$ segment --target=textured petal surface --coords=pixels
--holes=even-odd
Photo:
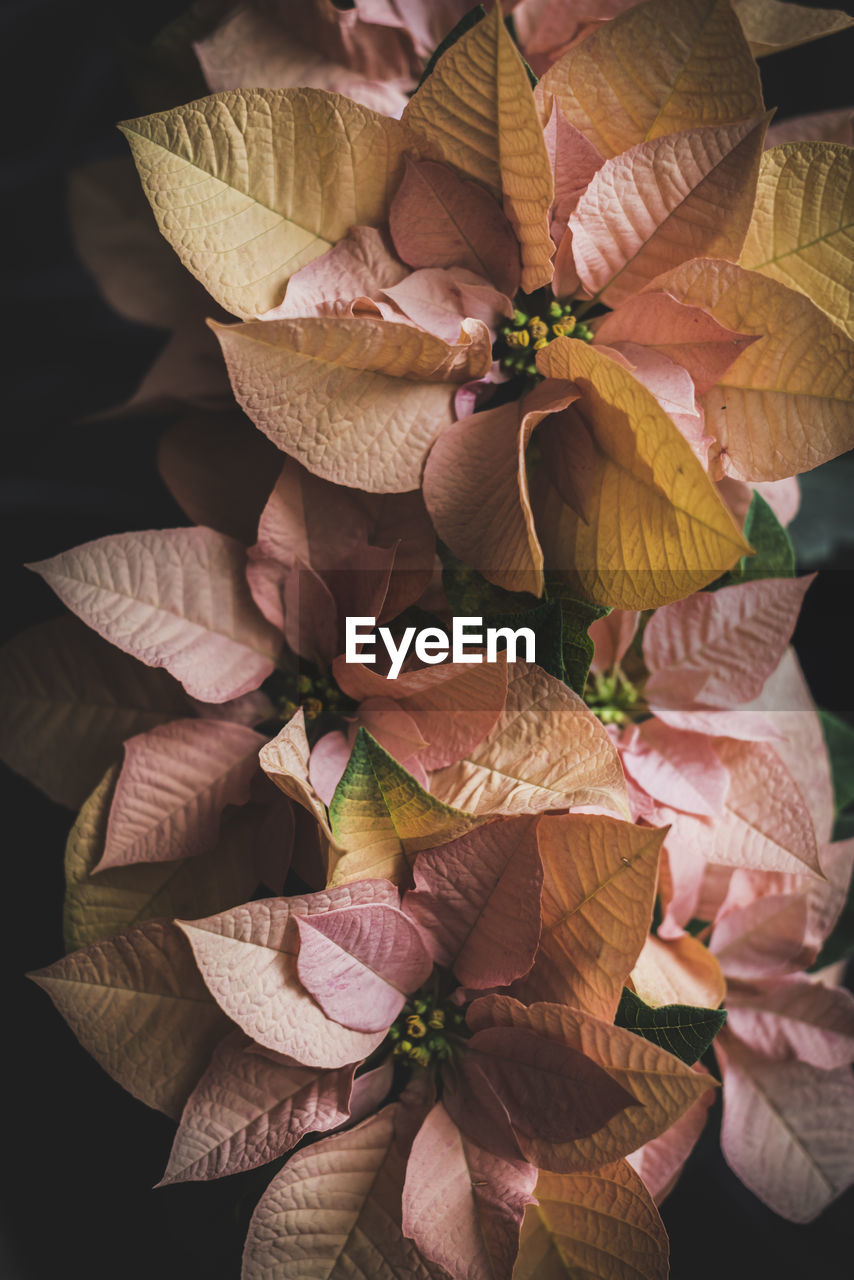
[[[558,427],[546,424],[553,473],[560,481],[559,467],[571,472],[577,510],[563,503],[554,489],[537,523],[548,562],[594,602],[629,609],[656,607],[697,590],[733,564],[747,546],[688,443],[648,390],[612,359],[577,339],[555,338],[538,356],[538,368],[549,377],[571,379],[582,393]]]
[[[777,1213],[795,1222],[809,1222],[854,1181],[854,1079],[848,1066],[827,1072],[803,1062],[775,1062],[751,1051],[734,1037],[729,1035],[718,1047],[724,1071],[724,1111],[721,1135],[722,1150],[729,1165],[750,1190]]]
[[[550,281],[553,246],[548,229],[548,212],[554,195],[551,170],[524,64],[504,26],[500,6],[469,30],[442,56],[434,70],[407,105],[402,122],[427,139],[449,163],[502,197],[504,210],[518,238],[522,261],[522,287],[527,293]]]
[[[522,818],[493,822],[436,849],[423,851],[417,858],[414,871],[415,889],[404,896],[404,910],[421,928],[424,940],[437,964],[453,970],[461,985],[481,988],[507,985],[530,968],[540,935],[540,895],[542,876],[536,838],[537,818]]]
[[[744,348],[757,339],[727,329],[701,308],[688,306],[679,302],[668,293],[645,291],[643,297],[627,298],[616,310],[605,315],[596,327],[596,340],[607,345],[623,342],[629,342],[653,348],[688,371],[699,394],[716,384]]]
[[[300,980],[330,1018],[359,1031],[386,1030],[403,1008],[406,996],[426,981],[432,970],[433,962],[415,927],[396,907],[378,903],[351,906],[317,915],[297,918],[300,941],[297,969]]]
[[[847,283],[854,273],[854,174],[851,147],[831,143],[795,142],[769,148],[761,158],[755,206],[739,261],[743,265],[802,292],[814,300],[850,337],[854,339],[854,306]]]
[[[608,22],[557,61],[543,77],[537,90],[544,120],[550,116],[551,100],[556,98],[567,120],[580,130],[604,156],[614,156],[640,142],[700,126],[730,124],[757,115],[763,108],[758,72],[740,26],[727,0],[690,0],[675,11],[672,5],[649,0]]]
[[[432,847],[437,841],[453,839],[478,823],[476,818],[446,804],[427,791],[362,729],[357,736],[349,762],[330,804],[330,818],[335,838],[346,851],[334,867],[331,883],[342,884],[368,876],[384,876],[396,883],[409,881],[414,857],[419,849]]]
[[[255,1168],[289,1151],[306,1133],[326,1131],[346,1121],[354,1067],[329,1070],[296,1066],[259,1047],[237,1030],[219,1045],[207,1070],[186,1103],[160,1186],[188,1180],[207,1180]]]
[[[776,480],[807,471],[851,448],[854,442],[854,344],[817,306],[802,294],[762,274],[724,261],[709,259],[686,264],[658,278],[654,287],[672,293],[685,303],[706,309],[725,327],[758,336],[703,399],[707,431],[717,439],[724,471],[742,479],[756,481]]]
[[[280,634],[257,611],[245,581],[245,550],[239,543],[210,529],[200,527],[110,535],[30,566],[44,578],[66,605],[105,639],[150,666],[167,668],[195,698],[210,702],[224,702],[256,688],[272,672],[281,644]]]
[[[633,1094],[641,1105],[627,1107],[591,1137],[545,1147],[553,1169],[559,1160],[562,1172],[579,1172],[594,1169],[623,1157],[669,1127],[690,1105],[707,1091],[710,1077],[690,1069],[672,1055],[628,1031],[559,1004],[536,1003],[528,1008],[505,996],[485,996],[470,1006],[468,1020],[474,1031],[485,1025],[526,1026],[545,1036],[572,1045],[608,1071],[612,1078]]]
[[[523,1162],[503,1160],[480,1147],[458,1129],[440,1102],[428,1115],[416,1137],[408,1160],[402,1205],[403,1230],[424,1255],[454,1276],[474,1280],[488,1280],[512,1274],[523,1215],[537,1179],[537,1169]]]
[[[120,1085],[142,1101],[177,1118],[186,1099],[206,1065],[212,1050],[228,1029],[227,1019],[209,996],[193,962],[192,954],[179,929],[172,923],[154,921],[90,945],[30,975],[49,995],[81,1044]]]
[[[118,754],[123,740],[190,712],[191,702],[181,686],[165,671],[146,667],[108,643],[74,617],[66,616],[30,627],[6,643],[0,652],[0,755],[4,762],[43,789],[52,799],[75,809],[80,806]]]
[[[308,1066],[338,1067],[360,1060],[378,1046],[386,1032],[364,1033],[348,1029],[329,1020],[299,981],[296,970],[299,936],[295,916],[318,913],[361,902],[397,903],[396,891],[384,881],[365,881],[359,885],[290,899],[280,898],[260,900],[190,924],[182,921],[180,927],[190,940],[197,965],[212,996],[245,1033],[260,1044]]]
[[[543,554],[537,537],[528,490],[526,450],[534,428],[544,417],[565,408],[579,396],[575,389],[548,379],[523,399],[470,415],[446,429],[434,444],[424,470],[424,498],[440,539],[460,558],[505,590],[542,593]]]
[[[490,335],[482,322],[469,320],[462,347],[455,347],[413,326],[369,318],[316,317],[252,322],[216,328],[237,400],[259,429],[281,449],[326,480],[375,492],[400,492],[418,487],[423,459],[437,432],[452,421],[453,388],[445,380],[445,369],[453,367],[452,380],[462,382],[485,375],[491,363]]]
[[[658,275],[681,262],[703,256],[735,259],[739,254],[749,222],[767,116],[740,124],[696,129],[642,143],[602,165],[579,200],[569,220],[573,252],[580,280],[589,293],[613,306],[638,291]],[[728,210],[726,220],[721,220],[721,208]]]
[[[187,267],[227,311],[248,319],[280,303],[288,277],[341,239],[353,225],[377,225],[386,216],[392,194],[401,176],[403,148],[418,146],[417,139],[400,124],[337,95],[310,89],[230,90],[159,114],[124,122],[123,128],[162,232]],[[335,198],[326,199],[326,174],[336,172]]]
[[[251,1219],[243,1260],[243,1280],[293,1280],[298,1276],[313,1280],[352,1280],[356,1277],[406,1276],[408,1280],[440,1280],[445,1273],[422,1259],[413,1243],[402,1236],[400,1206],[406,1160],[396,1143],[394,1129],[395,1109],[389,1106],[354,1129],[327,1138],[295,1154],[269,1184]]]
[[[555,1280],[562,1276],[577,1275],[588,1280],[667,1280],[669,1250],[666,1232],[646,1186],[625,1160],[590,1172],[567,1174],[540,1173],[535,1190],[537,1204],[526,1209],[519,1257],[513,1280]]]
[[[490,281],[503,293],[512,297],[519,287],[521,275],[518,244],[511,225],[498,204],[478,183],[464,179],[451,167],[429,161],[408,161],[403,180],[391,205],[389,223],[396,251],[412,268],[463,266]]]
[[[650,675],[644,693],[653,707],[692,708],[735,708],[758,697],[768,677],[777,667],[790,640],[806,591],[814,578],[808,576],[798,579],[766,579],[727,587],[712,593],[700,593],[656,611],[644,633],[643,653]]]
[[[146,920],[202,912],[217,913],[251,897],[260,878],[248,850],[257,835],[267,809],[251,803],[229,816],[204,850],[178,863],[137,864],[91,874],[104,851],[108,817],[119,769],[116,764],[107,773],[83,806],[70,832],[65,853],[66,892],[63,908],[63,931],[68,951],[111,936]]]
[[[267,739],[244,726],[222,721],[200,719],[175,721],[128,740],[124,746],[124,760],[111,807],[104,851],[97,870],[140,862],[169,861],[194,856],[214,844],[221,814],[227,805],[242,805],[249,800],[249,785],[258,768],[258,752]]]
[[[754,992],[737,992],[729,1003],[728,1027],[743,1042],[762,1055],[779,1060],[795,1058],[824,1070],[832,1070],[854,1062],[854,995],[845,988],[827,988],[818,983],[793,978],[775,983],[767,983]]]
[[[605,730],[575,693],[541,669],[518,661],[510,678],[504,711],[489,736],[462,761],[431,775],[432,793],[439,799],[473,813],[518,815],[597,802],[621,812],[625,805],[624,782],[616,751]]]
[[[533,970],[514,990],[526,999],[559,1001],[607,1020],[614,1017],[624,983],[637,958],[649,930],[656,887],[659,855],[664,833],[597,815],[544,816],[539,825],[538,838],[543,869],[542,934]]]

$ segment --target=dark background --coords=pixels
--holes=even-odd
[[[131,7],[102,1],[20,0],[4,6],[0,46],[6,48],[3,189],[7,287],[3,348],[7,360],[2,392],[6,413],[2,499],[4,581],[2,639],[62,610],[49,588],[20,566],[110,532],[187,523],[159,480],[153,456],[163,417],[85,421],[86,415],[119,403],[133,391],[167,335],[123,320],[106,306],[73,252],[64,208],[67,168],[123,151],[114,121],[175,102],[140,105],[130,54],[183,8],[166,0]],[[174,1125],[128,1096],[85,1054],[43,994],[20,976],[61,956],[62,851],[72,815],[4,769],[2,779],[6,882],[2,937],[9,950],[4,1064],[6,1068],[0,1280],[33,1280],[64,1275],[92,1279],[237,1280],[244,1225],[269,1172],[151,1192],[165,1165]],[[797,1228],[772,1214],[730,1174],[720,1155],[713,1123],[662,1211],[671,1237],[673,1280],[707,1277],[848,1280],[854,1270],[854,1192],[847,1193],[813,1224]],[[850,457],[805,478],[803,511],[794,528],[802,569],[823,569],[808,595],[795,643],[818,703],[854,721],[849,636],[854,527],[849,515],[854,477]],[[782,117],[846,104],[854,61],[854,35],[846,33],[761,61],[767,101]]]

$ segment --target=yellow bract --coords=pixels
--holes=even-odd
[[[755,205],[740,259],[741,264],[805,293],[854,339],[854,154],[849,146],[824,142],[794,142],[771,148],[762,155]]]
[[[567,1174],[540,1173],[535,1190],[536,1201],[526,1209],[521,1235],[520,1250],[513,1274],[515,1280],[560,1280],[565,1277],[584,1276],[586,1280],[659,1280],[668,1274],[668,1245],[666,1232],[648,1189],[625,1159],[590,1172]]]
[[[547,558],[585,597],[597,603],[628,609],[654,608],[689,595],[718,577],[750,549],[684,437],[652,396],[627,370],[583,342],[559,337],[538,354],[538,367],[545,376],[572,380],[583,394],[568,412],[574,425],[566,434],[567,462],[571,470],[575,455],[585,468],[578,481],[584,505],[582,514],[563,503],[555,490],[551,490],[538,525]]]
[[[724,261],[704,260],[686,264],[660,277],[654,284],[679,300],[708,310],[722,325],[760,337],[744,351],[722,377],[718,386],[704,396],[707,432],[715,436],[727,458],[727,470],[739,478],[754,481],[777,480],[810,470],[854,446],[854,344],[809,298],[763,275]]]
[[[763,106],[758,72],[740,25],[727,0],[685,0],[677,6],[648,0],[599,27],[590,37],[568,51],[545,73],[536,90],[544,123],[550,116],[554,99],[568,121],[578,129],[608,158],[644,141],[696,127],[734,123],[761,114]]]
[[[408,104],[401,122],[425,137],[446,160],[468,176],[479,180],[498,196],[520,242],[523,269],[522,287],[527,293],[551,281],[553,244],[548,231],[548,213],[553,197],[553,179],[534,100],[523,63],[503,23],[501,6],[496,4],[491,15],[472,27],[439,60],[434,70]]]
[[[810,8],[789,2],[781,3],[777,0],[733,0],[733,7],[740,21],[752,52],[757,57],[787,49],[839,31],[852,25],[852,19],[840,10]]]
[[[224,353],[236,399],[255,424],[280,448],[323,479],[373,492],[402,492],[418,488],[425,454],[440,429],[453,421],[452,402],[456,383],[484,376],[491,363],[489,332],[480,320],[464,320],[460,342],[453,346],[419,328],[368,317],[312,317],[308,318],[249,322],[232,326],[212,325]]]
[[[247,319],[280,304],[289,276],[328,250],[355,225],[377,226],[384,219],[403,172],[403,150],[422,154],[425,148],[402,124],[336,94],[307,89],[263,90],[242,89],[218,94],[183,106],[122,124],[160,229],[186,266],[226,310]]]

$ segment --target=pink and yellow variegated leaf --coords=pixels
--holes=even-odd
[[[547,1158],[552,1169],[559,1172],[581,1172],[595,1169],[622,1158],[668,1128],[709,1088],[709,1076],[690,1069],[668,1052],[624,1029],[560,1004],[537,1003],[527,1008],[508,996],[484,996],[469,1007],[468,1022],[474,1032],[486,1026],[526,1027],[547,1038],[577,1049],[608,1072],[613,1080],[634,1095],[640,1105],[628,1106],[590,1137],[552,1144],[538,1139],[529,1139],[529,1159],[536,1155]]]
[[[643,647],[645,664],[651,673],[644,689],[651,707],[692,708],[733,708],[758,697],[767,679],[777,667],[790,640],[806,592],[815,575],[809,575],[799,579],[763,579],[728,587],[712,593],[700,593],[655,612],[644,633]]]
[[[394,321],[401,315],[408,321],[452,344],[457,340],[463,320],[469,316],[486,324],[493,339],[500,324],[513,315],[513,307],[510,299],[482,277],[464,267],[453,266],[446,268],[424,268],[414,271],[399,283],[382,291],[382,299],[392,304],[392,314],[386,317]]]
[[[623,777],[616,750],[603,726],[580,699],[567,686],[537,667],[518,661],[509,679],[506,704],[495,726],[483,742],[459,762],[431,775],[431,792],[438,799],[475,814],[519,815],[588,804],[600,804],[620,812],[627,812]]]
[[[662,1134],[628,1156],[628,1162],[639,1175],[656,1204],[660,1204],[671,1191],[706,1124],[709,1110],[715,1099],[715,1089],[710,1087],[707,1093],[699,1099],[672,1125]],[[702,1071],[703,1067],[699,1064],[695,1069]]]
[[[185,1105],[160,1186],[190,1180],[208,1180],[252,1169],[286,1153],[308,1132],[322,1132],[338,1126],[348,1119],[354,1067],[331,1069],[298,1066],[263,1049],[236,1030],[218,1045],[208,1068]]]
[[[124,759],[111,806],[104,850],[96,871],[141,862],[173,861],[199,854],[214,845],[222,812],[227,805],[243,805],[248,801],[250,782],[258,770],[258,752],[267,739],[247,727],[223,720],[177,720],[131,738],[124,745]]]
[[[537,536],[528,490],[526,450],[534,429],[547,415],[560,411],[579,397],[575,388],[549,378],[522,399],[466,417],[443,431],[431,450],[424,471],[424,498],[439,536],[458,557],[471,564],[488,579],[507,590],[542,594],[543,555]]]
[[[357,1032],[330,1020],[300,983],[297,972],[299,937],[296,917],[365,902],[397,903],[397,892],[385,881],[364,881],[359,884],[295,898],[264,899],[191,923],[179,921],[179,926],[190,941],[197,964],[210,993],[227,1014],[251,1039],[306,1066],[336,1067],[356,1062],[367,1055],[382,1041],[386,1028],[378,1033]]]
[[[105,940],[92,943],[47,967],[28,975],[45,989],[81,1044],[119,1085],[147,1104],[177,1119],[186,1099],[207,1064],[213,1048],[228,1030],[228,1021],[207,992],[193,962],[192,954],[178,927],[168,921],[152,921]]]
[[[544,816],[539,823],[538,840],[543,869],[542,930],[539,949],[531,973],[513,988],[523,999],[559,1001],[607,1020],[614,1018],[622,989],[644,943],[651,921],[663,832],[598,816],[596,815]]]
[[[562,494],[548,486],[548,475],[541,469],[545,490],[538,514],[538,528],[548,563],[592,601],[626,609],[657,607],[707,585],[748,548],[690,446],[650,392],[613,359],[582,342],[559,337],[537,354],[540,373],[574,382],[582,396],[560,417],[541,428],[549,469]]]
[[[118,763],[109,770],[83,806],[70,833],[65,852],[66,891],[63,907],[63,930],[67,951],[111,936],[143,921],[198,912],[217,912],[251,898],[260,878],[250,853],[252,843],[257,837],[266,810],[258,804],[244,805],[224,820],[218,835],[204,851],[179,863],[157,863],[121,867],[91,875],[104,849],[108,816],[119,769]]]
[[[505,1108],[517,1143],[525,1157],[540,1166],[561,1171],[562,1157],[551,1153],[551,1147],[591,1137],[627,1108],[639,1105],[635,1096],[592,1059],[567,1042],[543,1034],[523,1022],[513,1026],[486,1026],[478,1029],[467,1043],[465,1058],[457,1070],[473,1092],[478,1078],[484,1077]],[[461,1128],[467,1129],[466,1120],[460,1119]]]
[[[391,1105],[351,1130],[324,1139],[294,1154],[269,1185],[252,1216],[243,1257],[243,1280],[287,1280],[303,1271],[318,1280],[344,1280],[349,1276],[405,1275],[410,1280],[440,1280],[446,1273],[423,1259],[412,1241],[404,1238],[401,1228],[401,1196],[405,1173],[405,1155],[395,1134],[395,1121],[402,1108]]]
[[[387,233],[371,227],[353,226],[345,237],[323,255],[299,270],[290,278],[284,300],[261,317],[266,320],[327,315],[352,316],[364,302],[382,290],[396,284],[408,275],[406,267],[398,260],[389,244]]]
[[[551,170],[525,66],[504,25],[500,4],[495,6],[492,13],[469,30],[440,58],[434,70],[407,105],[401,122],[423,137],[447,161],[503,199],[503,207],[518,240],[522,259],[522,288],[528,293],[550,281],[552,273],[550,258],[554,248],[548,231],[548,213],[554,196]]]
[[[463,322],[460,342],[453,346],[415,327],[371,318],[316,317],[312,318],[249,322],[239,326],[215,326],[238,402],[264,434],[313,473],[332,482],[375,492],[399,492],[418,488],[423,460],[437,433],[452,421],[453,383],[483,376],[492,362],[488,330],[480,321]]]
[[[566,1276],[584,1276],[586,1280],[665,1280],[669,1273],[667,1234],[646,1186],[625,1160],[589,1172],[557,1174],[540,1172],[535,1189],[536,1202],[526,1210],[514,1280],[554,1280]]]
[[[854,1079],[848,1066],[826,1071],[801,1061],[775,1061],[753,1051],[725,1030],[716,1043],[724,1079],[724,1109],[721,1136],[722,1151],[729,1165],[745,1185],[775,1212],[795,1222],[810,1222],[854,1181]]]
[[[361,1031],[385,1031],[401,1011],[408,995],[424,983],[432,971],[433,961],[415,926],[395,905],[382,903],[364,903],[296,919],[300,942],[297,964],[299,979],[329,1017],[345,1026]]]
[[[801,968],[810,958],[804,951],[807,912],[806,901],[802,896],[771,894],[756,899],[745,906],[728,911],[717,921],[709,943],[710,948],[728,977],[751,981],[776,977]]]
[[[223,702],[255,689],[272,672],[281,646],[281,636],[257,610],[245,582],[245,549],[232,539],[203,527],[109,535],[30,566],[48,582],[67,606],[103,637],[149,666],[164,667],[183,683],[188,693],[206,702]]]
[[[412,268],[464,267],[489,281],[511,298],[519,288],[521,273],[519,246],[509,221],[495,200],[479,183],[464,179],[449,166],[429,161],[419,162],[408,160],[404,177],[391,205],[389,225],[396,252]]]
[[[757,336],[757,341],[746,349],[720,379],[719,384],[703,396],[707,431],[718,440],[721,473],[752,481],[776,480],[807,471],[850,449],[854,443],[854,343],[809,298],[766,276],[722,260],[708,259],[684,264],[660,277],[653,287],[670,293],[687,304],[707,309],[724,327]]]
[[[330,248],[355,225],[379,225],[387,215],[391,197],[402,175],[404,149],[424,150],[424,143],[404,126],[336,94],[302,88],[270,90],[241,88],[121,124],[161,231],[187,267],[227,311],[246,319],[260,314],[280,303],[288,277]],[[327,198],[326,174],[336,172],[335,199]],[[325,138],[322,149],[315,144],[319,135]]]
[[[341,656],[333,664],[333,673],[340,688],[356,701],[391,700],[410,718],[422,740],[417,753],[419,762],[425,769],[437,769],[453,763],[484,739],[497,722],[506,698],[508,668],[503,653],[495,663],[445,663],[401,674],[396,680],[390,681],[362,664],[347,663]]]
[[[726,865],[768,871],[782,871],[821,876],[815,830],[810,812],[795,779],[772,745],[767,743],[720,739],[715,748],[730,775],[730,787],[724,809],[714,821],[659,806],[659,821],[672,823],[669,844],[685,843],[709,861]]]
[[[175,500],[193,523],[207,526],[250,546],[255,540],[259,517],[270,493],[271,479],[282,459],[274,445],[259,433],[239,411],[217,412],[200,410],[188,413],[165,431],[158,442],[157,463],[161,477]]]
[[[406,90],[411,87],[406,71],[403,39],[398,57],[384,68],[368,68],[377,74],[367,74],[350,63],[343,48],[337,60],[329,43],[310,30],[294,32],[292,14],[286,26],[281,15],[258,6],[248,6],[229,13],[215,29],[193,45],[209,88],[213,93],[253,84],[275,89],[302,86],[334,92],[384,115],[399,117],[408,100]],[[319,26],[324,13],[321,8],[314,16]],[[388,38],[382,45],[383,53],[389,50]],[[305,7],[318,10],[318,5]]]
[[[795,1058],[824,1070],[833,1070],[854,1062],[854,995],[843,987],[832,988],[796,977],[736,992],[729,1004],[728,1027],[739,1039],[764,1056],[778,1060]]]
[[[741,24],[752,52],[756,58],[806,43],[849,27],[852,23],[851,17],[839,10],[825,9],[774,0],[733,0],[733,8]]]
[[[499,1276],[510,1276],[517,1251],[522,1218],[537,1179],[537,1168],[524,1162],[504,1160],[483,1149],[458,1129],[440,1102],[429,1113],[415,1139],[407,1164],[402,1204],[403,1232],[414,1242],[422,1254],[460,1280],[492,1280]]]
[[[699,940],[686,933],[677,937],[663,938],[650,934],[645,941],[630,975],[632,987],[644,1002],[656,1009],[669,1004],[684,1004],[704,1008],[718,1008],[726,995],[726,983],[719,962]]]
[[[493,821],[439,848],[420,852],[414,867],[415,889],[405,894],[403,910],[415,920],[436,963],[452,970],[462,985],[478,988],[507,985],[530,969],[540,936],[540,893],[542,877],[536,837],[537,817]]]
[[[582,132],[604,157],[614,156],[641,142],[697,127],[733,124],[758,115],[763,108],[758,71],[728,0],[689,0],[676,9],[657,0],[648,0],[615,17],[561,57],[541,79],[536,93],[544,123],[550,117],[552,101],[556,99],[567,120]]]
[[[583,287],[592,295],[613,307],[677,264],[696,257],[738,258],[750,218],[767,116],[739,124],[695,129],[646,142],[604,162],[580,198],[569,220],[574,261]],[[721,220],[720,207],[727,208],[727,219]]]
[[[854,180],[851,147],[840,144],[799,142],[771,148],[762,155],[754,207],[739,263],[810,296],[850,337],[854,339],[854,309],[848,284],[854,272]]]
[[[30,627],[9,640],[0,651],[0,759],[44,790],[54,800],[75,809],[81,805],[119,753],[123,740],[190,713],[193,705],[181,685],[165,671],[148,667],[121,652],[70,615]]]
[[[628,297],[617,309],[604,316],[596,325],[596,341],[608,345],[625,342],[653,348],[688,371],[699,394],[715,385],[741,352],[755,340],[755,336],[744,335],[725,328],[706,311],[679,302],[668,293],[646,291],[642,297]]]

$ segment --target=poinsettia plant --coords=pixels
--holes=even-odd
[[[705,1124],[721,1077],[724,1155],[746,1185],[781,1215],[807,1222],[852,1182],[854,1000],[823,962],[852,877],[852,841],[833,840],[834,784],[819,717],[789,645],[805,592],[784,527],[797,509],[797,477],[854,445],[854,336],[849,301],[851,153],[827,119],[770,148],[755,55],[844,26],[839,16],[744,0],[648,0],[638,5],[358,3],[345,12],[322,3],[242,7],[196,46],[213,95],[122,125],[161,233],[212,298],[210,323],[240,409],[183,419],[162,440],[160,469],[194,527],[111,534],[33,565],[73,613],[7,645],[3,673],[15,696],[3,743],[9,761],[80,812],[66,847],[66,957],[34,975],[97,1061],[132,1094],[180,1122],[163,1183],[214,1178],[278,1162],[248,1230],[244,1276],[375,1274],[496,1277],[667,1275],[667,1243],[658,1212]],[[478,614],[536,637],[536,663],[508,651],[439,662],[404,649],[419,625],[441,646],[458,618]],[[344,653],[348,619],[370,616],[399,646],[398,666],[367,666]],[[185,399],[200,403],[191,352],[204,344],[195,294],[170,349]]]

